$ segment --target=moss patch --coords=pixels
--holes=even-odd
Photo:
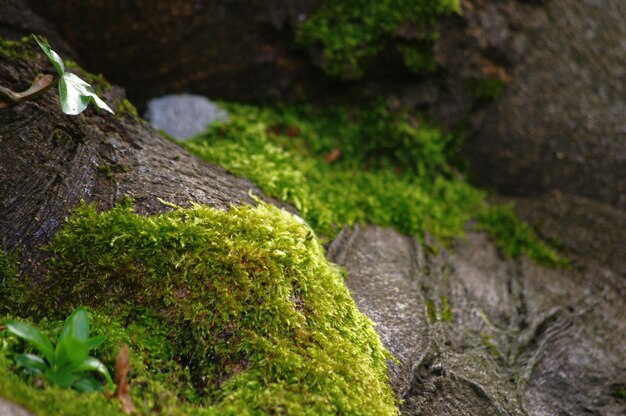
[[[356,0],[340,1],[324,0],[316,12],[298,26],[298,41],[308,47],[321,46],[323,57],[322,67],[329,75],[344,79],[358,79],[365,73],[367,64],[383,50],[394,36],[402,24],[410,24],[416,32],[415,37],[415,45],[409,45],[404,54],[407,66],[413,70],[432,69],[432,61],[429,44],[433,35],[427,31],[439,16],[461,12],[460,0]],[[422,53],[426,43],[426,54]],[[414,53],[419,50],[419,55]]]
[[[129,203],[107,212],[97,212],[92,206],[82,206],[70,216],[63,228],[52,240],[49,285],[40,303],[31,306],[30,315],[62,318],[78,304],[86,304],[98,313],[93,318],[94,332],[102,331],[113,344],[128,343],[135,354],[136,372],[132,375],[133,397],[146,414],[156,409],[166,414],[343,414],[384,415],[397,414],[393,393],[387,383],[386,361],[389,356],[380,343],[370,321],[358,311],[344,283],[340,270],[325,260],[323,250],[310,228],[297,218],[272,206],[238,207],[227,212],[200,206],[151,217],[137,216]],[[112,363],[112,350],[104,353],[104,362]]]
[[[427,314],[431,323],[435,323],[438,319],[442,322],[450,322],[453,317],[451,308],[447,297],[442,294],[439,298],[439,311],[435,302],[427,298],[425,299],[425,303]]]
[[[35,56],[33,49],[34,42],[31,42],[31,37],[25,37],[19,41],[15,41],[7,40],[1,37],[0,38],[0,56],[10,59],[26,59],[31,58]]]
[[[406,119],[396,120],[382,107],[351,111],[346,109],[321,114],[285,109],[273,111],[244,106],[229,106],[230,123],[210,127],[207,133],[183,144],[190,151],[237,174],[249,178],[266,193],[293,204],[313,228],[327,240],[334,237],[343,226],[363,222],[395,227],[406,234],[421,236],[428,232],[444,241],[462,235],[464,224],[484,206],[484,195],[456,175],[447,162],[447,153],[455,147],[453,138],[417,120]]]
[[[470,79],[466,81],[466,87],[470,94],[476,99],[489,100],[495,99],[501,96],[507,84],[506,82],[498,78],[483,78],[481,79],[478,78],[474,79]]]
[[[116,115],[118,118],[127,115],[137,120],[141,118],[140,117],[136,108],[128,99],[124,98],[119,103],[117,106]]]
[[[488,232],[493,236],[496,243],[502,252],[508,257],[517,257],[524,254],[540,264],[551,266],[558,266],[563,267],[568,265],[567,260],[561,258],[555,250],[539,239],[533,229],[527,224],[520,222],[510,206],[493,206],[477,214],[478,223],[477,228]]]
[[[405,113],[392,114],[384,104],[319,110],[288,107],[271,109],[229,104],[230,122],[211,126],[206,133],[182,144],[189,151],[236,174],[249,178],[266,193],[293,205],[324,241],[331,240],[344,225],[367,223],[393,227],[406,234],[422,237],[427,233],[435,236],[443,243],[462,236],[466,222],[476,218],[481,228],[491,233],[506,254],[513,257],[524,254],[544,264],[561,264],[558,255],[539,239],[511,213],[504,216],[505,208],[491,207],[486,203],[485,193],[469,185],[450,161],[457,158],[460,140],[457,136],[443,133],[437,128],[418,118]]]

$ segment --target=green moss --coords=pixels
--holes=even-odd
[[[405,65],[412,73],[419,74],[433,72],[436,70],[437,65],[432,54],[432,42],[428,41],[424,41],[410,46],[405,45],[399,46],[398,49],[402,56]]]
[[[210,127],[207,133],[182,144],[188,150],[235,173],[249,178],[266,193],[293,204],[317,233],[326,239],[331,238],[345,225],[366,222],[395,227],[402,232],[422,237],[427,231],[445,241],[462,235],[464,224],[484,206],[484,194],[465,183],[447,162],[447,154],[452,146],[453,138],[420,121],[408,118],[395,119],[381,106],[360,110],[347,110],[318,114],[285,109],[273,111],[241,106],[229,106],[230,123]],[[333,149],[339,149],[342,157],[332,162],[326,161]]]
[[[527,224],[520,222],[513,210],[511,206],[506,205],[504,206],[493,206],[481,212],[477,216],[477,228],[488,232],[493,236],[496,243],[502,252],[508,257],[517,257],[521,255],[525,255],[537,262],[544,265],[564,267],[569,263],[559,256],[557,252],[537,237],[533,229]]]
[[[451,321],[453,317],[451,308],[447,297],[441,294],[440,299],[440,317],[442,322],[449,322]]]
[[[14,266],[14,260],[11,260],[4,252],[0,250],[0,287],[3,287],[7,285],[9,281],[13,280],[17,274],[16,269]]]
[[[316,12],[298,26],[297,40],[307,47],[321,47],[323,54],[323,68],[329,75],[345,79],[357,79],[363,76],[368,63],[383,50],[403,23],[409,23],[417,27],[420,33],[416,42],[420,44],[433,36],[427,32],[438,17],[452,13],[461,13],[460,0],[354,0],[340,1],[324,0]],[[404,58],[410,68],[415,69],[421,67],[430,68],[430,64],[424,65],[429,60],[409,52],[409,56]]]
[[[384,415],[397,414],[394,396],[387,382],[386,365],[389,354],[383,349],[370,321],[356,309],[339,269],[325,260],[324,251],[311,230],[299,218],[268,205],[233,207],[229,212],[198,206],[151,217],[137,216],[128,201],[110,211],[100,212],[84,204],[73,213],[48,247],[52,257],[45,294],[32,294],[40,300],[29,315],[59,319],[83,302],[96,312],[92,317],[94,332],[108,337],[102,359],[111,367],[115,351],[122,342],[130,345],[135,357],[131,392],[144,415],[156,409],[163,414],[341,414]],[[12,376],[9,382],[20,385],[12,396],[26,402],[34,388]],[[83,415],[97,414],[90,408],[83,408]],[[56,400],[57,390],[50,390],[50,400]],[[69,401],[69,392],[60,398]]]
[[[113,172],[111,168],[107,165],[97,165],[96,167],[96,171],[100,174],[106,177],[107,179],[112,180],[114,176],[113,177]]]
[[[28,290],[27,286],[20,280],[17,272],[18,268],[17,253],[6,254],[0,250],[0,314],[8,313],[15,310],[22,301],[29,296],[26,293]]]
[[[501,96],[507,84],[506,82],[498,78],[486,78],[482,79],[471,79],[466,81],[466,87],[469,92],[474,98],[479,99],[493,100]]]
[[[34,57],[35,55],[32,48],[34,44],[29,37],[25,37],[18,41],[14,41],[3,39],[5,38],[0,37],[0,56],[13,60],[14,59],[28,59]]]
[[[119,103],[117,106],[116,116],[121,117],[125,115],[129,115],[135,119],[140,119],[138,112],[136,108],[128,99],[124,98]]]
[[[482,344],[484,345],[491,355],[497,358],[502,358],[502,356],[496,344],[493,342],[491,337],[485,334],[480,334],[480,339]]]
[[[452,311],[450,307],[449,302],[447,297],[442,294],[439,298],[439,310],[435,302],[427,298],[425,300],[425,304],[428,318],[431,323],[435,323],[438,319],[442,322],[450,322],[452,319]]]
[[[427,313],[430,323],[434,323],[436,322],[438,317],[437,308],[435,304],[432,300],[426,298],[425,303]]]
[[[406,234],[423,237],[427,232],[444,242],[463,236],[465,224],[472,219],[478,219],[480,228],[490,232],[506,256],[526,255],[542,264],[561,265],[562,260],[510,211],[487,205],[484,192],[469,185],[450,161],[456,159],[460,138],[440,131],[422,120],[403,113],[393,114],[382,104],[364,107],[317,110],[298,108],[259,109],[254,107],[230,104],[226,106],[230,114],[229,123],[210,126],[207,132],[181,145],[191,152],[236,174],[249,178],[266,193],[295,206],[310,226],[327,242],[345,225],[368,223],[393,227]]]

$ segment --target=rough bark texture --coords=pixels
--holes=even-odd
[[[626,400],[618,392],[626,386],[626,348],[622,345],[626,335],[626,281],[623,266],[624,250],[615,248],[613,238],[626,238],[626,230],[612,228],[625,220],[623,212],[587,200],[562,194],[554,194],[540,201],[518,201],[529,219],[535,216],[546,223],[546,231],[563,241],[565,251],[574,255],[571,269],[544,269],[524,259],[504,260],[486,235],[469,232],[466,240],[434,254],[412,238],[400,235],[394,231],[371,226],[343,231],[330,248],[329,256],[348,271],[346,283],[353,292],[359,308],[374,320],[385,344],[401,363],[389,367],[395,393],[404,400],[402,410],[405,415],[622,415],[626,409]],[[589,223],[580,222],[579,214],[599,219]],[[604,253],[604,258],[597,259],[597,252]]]
[[[137,210],[142,213],[154,213],[168,208],[158,199],[181,205],[197,202],[223,208],[242,202],[254,203],[248,192],[262,195],[249,181],[233,176],[190,155],[152,130],[144,121],[138,120],[127,113],[120,113],[116,116],[90,109],[79,116],[67,116],[61,112],[58,93],[54,89],[38,99],[0,110],[0,240],[4,251],[18,250],[21,254],[21,264],[24,271],[37,274],[42,271],[40,263],[44,256],[39,250],[59,228],[68,212],[82,200],[95,203],[101,209],[111,208],[121,197],[130,196],[136,201]],[[18,91],[26,89],[36,74],[54,71],[44,56],[40,52],[34,60],[9,60],[0,55],[0,85]],[[119,103],[123,96],[123,90],[114,87],[103,96],[110,103]]]

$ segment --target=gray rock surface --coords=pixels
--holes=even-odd
[[[486,235],[469,231],[466,239],[434,254],[412,238],[400,235],[394,231],[372,226],[343,231],[329,248],[329,257],[348,270],[347,282],[360,309],[374,320],[385,345],[400,360],[398,365],[392,364],[389,372],[394,390],[403,401],[402,412],[406,415],[528,415],[541,416],[566,415],[623,415],[626,411],[626,398],[622,395],[626,385],[626,275],[615,262],[597,262],[593,253],[611,247],[611,239],[593,239],[623,221],[623,214],[618,210],[602,205],[605,228],[589,223],[585,239],[578,238],[586,223],[574,224],[578,231],[568,235],[569,226],[549,228],[563,240],[566,252],[573,255],[570,269],[544,269],[525,259],[505,260]],[[523,207],[529,217],[535,211],[557,223],[559,218],[572,219],[556,208],[551,217],[540,204],[530,202]],[[586,202],[577,197],[559,195],[562,208]],[[584,209],[591,210],[596,202],[590,201]],[[566,248],[576,246],[576,253]]]
[[[32,413],[31,413],[22,407],[17,405],[14,403],[0,397],[0,416],[32,416]]]
[[[180,94],[178,95],[168,95],[148,101],[148,108],[146,112],[145,117],[156,130],[161,130],[178,140],[184,140],[205,131],[209,124],[215,121],[226,121],[228,117],[227,112],[219,107],[203,96],[186,94]]]
[[[622,0],[549,0],[539,6],[510,1],[470,0],[466,15],[466,26],[455,37],[443,35],[439,55],[450,69],[459,71],[465,76],[474,74],[480,66],[484,73],[490,70],[511,80],[503,96],[481,111],[475,119],[476,132],[467,147],[474,171],[480,181],[510,195],[538,195],[550,188],[606,202],[621,208],[626,208],[626,23],[626,2]]]

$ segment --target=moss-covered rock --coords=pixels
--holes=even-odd
[[[403,24],[412,25],[415,32],[410,43],[398,45],[408,68],[414,72],[431,71],[435,65],[430,48],[433,35],[428,30],[438,17],[452,13],[461,13],[460,0],[423,0],[343,1],[339,2],[327,0],[323,2],[313,15],[300,24],[298,28],[298,42],[309,47],[321,46],[322,52],[321,66],[327,74],[343,79],[358,79],[364,75],[368,63],[384,49]]]
[[[165,414],[188,414],[247,414],[270,413],[303,414],[396,414],[395,399],[387,382],[386,361],[390,356],[383,348],[369,320],[359,312],[343,282],[341,270],[326,261],[323,250],[312,230],[296,217],[270,205],[233,207],[228,211],[199,206],[150,217],[139,216],[128,203],[105,212],[97,212],[93,206],[80,206],[50,243],[49,285],[37,304],[21,306],[28,315],[62,319],[72,308],[85,303],[97,312],[92,325],[115,345],[125,341],[137,355],[132,379],[134,399],[146,413],[156,408]],[[23,400],[34,392],[15,376],[10,377],[16,385],[9,397],[39,411],[45,406]],[[50,401],[65,400],[72,393],[50,394]],[[106,354],[112,362],[113,349]]]

